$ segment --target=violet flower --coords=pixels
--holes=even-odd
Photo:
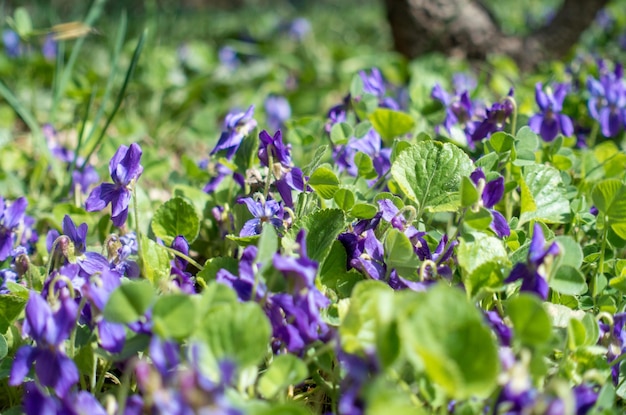
[[[100,254],[86,251],[86,243],[88,228],[86,222],[77,227],[72,220],[69,215],[65,215],[62,222],[62,234],[67,236],[71,242],[71,245],[61,248],[62,254],[69,263],[75,263],[79,265],[85,276],[88,276],[109,269],[109,262]],[[48,235],[47,239],[48,245],[48,251],[52,250],[52,242],[56,240],[60,236],[56,230],[51,230]]]
[[[355,155],[359,152],[366,154],[371,158],[376,172],[379,178],[387,173],[391,166],[391,148],[383,148],[382,138],[372,127],[363,137],[359,138],[354,137],[350,139],[348,143],[342,146],[337,147],[333,150],[333,154],[340,171],[345,171],[353,177],[358,177],[358,169],[354,161]]]
[[[285,97],[274,95],[270,95],[265,99],[264,106],[267,118],[267,125],[272,130],[277,130],[283,127],[285,122],[291,117],[291,108],[289,102]]]
[[[86,210],[91,212],[101,210],[105,208],[107,204],[111,203],[111,210],[112,220],[115,226],[120,227],[125,224],[128,214],[128,209],[132,194],[133,187],[143,171],[143,167],[140,163],[142,154],[142,150],[138,144],[134,143],[129,147],[122,145],[120,146],[111,160],[109,166],[110,173],[113,183],[103,183],[99,186],[93,189],[86,201]]]
[[[565,136],[571,136],[574,131],[573,124],[571,120],[567,115],[561,114],[563,103],[568,91],[568,86],[565,84],[557,84],[553,92],[549,89],[545,93],[542,89],[543,86],[540,82],[536,84],[535,93],[536,100],[541,112],[532,116],[529,120],[529,126],[533,131],[541,136],[543,140],[549,142],[553,141],[560,132]]]
[[[102,415],[107,415],[107,413],[95,397],[90,393],[86,391],[82,391],[70,393],[62,399],[49,395],[40,387],[34,382],[28,382],[24,384],[25,392],[23,398],[23,404],[25,415],[58,414],[79,414]]]
[[[16,233],[23,224],[26,208],[28,203],[24,197],[21,197],[12,202],[10,206],[6,206],[4,199],[0,196],[0,261],[3,261],[13,254],[13,246],[16,241]]]
[[[254,110],[254,105],[251,105],[246,112],[232,112],[227,115],[224,122],[224,130],[221,134],[215,147],[210,154],[213,155],[221,151],[225,151],[225,158],[229,160],[232,158],[238,149],[244,137],[248,135],[257,125],[257,121],[253,118]]]
[[[470,174],[470,178],[478,190],[480,197],[478,204],[488,210],[491,214],[493,218],[490,228],[501,238],[510,236],[510,228],[505,218],[501,213],[493,208],[502,198],[504,194],[504,178],[501,176],[488,182],[484,173],[480,167]]]
[[[553,258],[560,253],[560,248],[556,242],[551,243],[546,249],[546,243],[542,228],[538,223],[535,223],[532,237],[528,253],[528,258],[526,263],[517,263],[512,270],[509,276],[504,282],[509,283],[522,279],[521,291],[536,293],[543,300],[547,299],[549,287],[546,279],[547,275],[546,267],[550,265]]]
[[[470,138],[475,142],[479,141],[487,137],[496,132],[501,131],[504,129],[506,121],[512,114],[515,109],[510,97],[512,97],[514,92],[513,88],[511,88],[507,97],[501,102],[494,103],[491,108],[487,109],[485,117],[483,121],[477,121],[475,124],[475,128]]]
[[[189,294],[195,293],[194,280],[192,274],[185,271],[187,264],[187,260],[175,255],[173,260],[171,262],[171,266],[170,275],[173,277],[172,282],[183,292]],[[183,235],[177,235],[174,239],[171,245],[171,248],[185,255],[189,255],[189,244]]]
[[[599,344],[607,348],[607,361],[609,364],[621,356],[626,352],[626,330],[623,329],[626,322],[626,313],[622,312],[614,315],[612,325],[601,322],[599,324],[600,333]],[[622,362],[619,362],[611,367],[611,371],[613,383],[617,386],[619,382],[620,367]]]
[[[247,221],[242,228],[240,232],[240,237],[259,235],[261,235],[263,223],[270,223],[278,229],[281,229],[283,225],[283,220],[278,216],[282,216],[282,209],[279,203],[275,200],[269,199],[264,202],[256,201],[249,197],[238,200],[238,203],[245,203],[254,218]]]
[[[588,104],[590,114],[596,121],[600,123],[602,134],[607,137],[614,137],[621,131],[626,121],[626,87],[622,78],[623,72],[622,65],[616,64],[614,72],[606,72],[601,75],[599,81],[589,76],[587,80],[587,87],[591,95]]]
[[[21,56],[23,53],[23,49],[21,43],[20,36],[14,31],[9,29],[5,29],[2,34],[2,39],[7,56],[14,58]]]
[[[54,311],[50,305],[39,293],[31,291],[25,310],[25,319],[22,333],[36,341],[36,346],[26,345],[19,347],[14,359],[9,380],[10,386],[18,386],[28,374],[34,362],[36,376],[41,385],[53,388],[59,397],[63,397],[67,394],[71,387],[79,381],[79,375],[78,370],[73,360],[64,353],[64,344],[75,327],[78,311],[78,306],[73,299],[61,292]]]
[[[270,154],[273,163],[278,163],[285,168],[291,168],[292,162],[290,154],[291,150],[291,145],[285,145],[282,138],[281,130],[277,130],[272,138],[267,131],[263,130],[259,135],[260,142],[259,146],[258,155],[261,165],[272,168],[269,164]]]
[[[57,43],[53,35],[50,34],[45,37],[41,50],[43,55],[46,60],[52,61],[56,58],[58,51]]]
[[[396,110],[400,109],[399,105],[393,98],[385,96],[386,92],[385,82],[379,69],[374,67],[371,70],[369,74],[363,70],[358,73],[363,83],[363,92],[376,96],[379,100],[379,106],[385,108]]]
[[[437,83],[433,88],[431,94],[432,98],[439,101],[445,107],[446,116],[442,125],[449,134],[451,134],[452,127],[458,124],[462,127],[469,143],[471,143],[472,138],[476,125],[472,120],[475,112],[475,105],[471,100],[467,91],[464,91],[456,95],[452,96],[447,92]]]

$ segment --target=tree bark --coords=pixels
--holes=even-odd
[[[549,59],[560,59],[564,57],[579,38],[582,33],[592,22],[598,11],[606,5],[609,0],[565,0],[553,19],[545,26],[525,37],[505,35],[491,14],[482,4],[475,0],[385,0],[388,21],[391,27],[395,49],[410,59],[429,52],[439,52],[451,55],[460,55],[472,60],[483,60],[491,53],[509,55],[524,71],[533,68],[540,62]]]

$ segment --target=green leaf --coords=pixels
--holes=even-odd
[[[583,253],[581,245],[574,240],[571,236],[560,235],[553,240],[558,243],[560,249],[560,253],[558,257],[558,266],[568,265],[575,268],[580,269],[583,262]]]
[[[469,176],[473,168],[471,160],[462,150],[450,143],[442,144],[431,140],[419,142],[403,151],[392,165],[391,172],[394,179],[408,198],[415,202],[419,203],[420,210],[428,209],[448,211],[455,211],[460,202],[459,193],[462,176]]]
[[[552,167],[544,165],[533,164],[523,168],[523,173],[520,185],[522,187],[521,200],[522,207],[519,224],[521,225],[532,220],[541,221],[545,223],[565,223],[569,222],[570,212],[569,202],[565,195],[566,191],[561,178],[559,171]]]
[[[171,266],[170,263],[170,255],[166,249],[162,246],[153,241],[144,235],[141,235],[141,251],[139,264],[142,270],[142,274],[147,280],[156,285],[163,280],[169,278]]]
[[[461,207],[469,207],[475,204],[479,200],[480,196],[474,184],[469,177],[463,175],[461,183]]]
[[[307,230],[306,237],[306,242],[309,258],[321,263],[326,258],[333,242],[344,229],[345,225],[345,217],[343,212],[338,209],[327,209],[323,210],[319,210],[312,214],[301,218],[292,229],[294,236],[298,230],[303,228]]]
[[[323,199],[332,199],[335,193],[339,188],[339,181],[336,175],[329,167],[321,166],[316,169],[310,177],[308,183]]]
[[[344,122],[340,122],[333,125],[331,129],[330,136],[331,140],[335,145],[339,145],[346,144],[353,135],[353,130],[350,124]]]
[[[134,280],[132,281],[125,281],[112,292],[103,311],[104,318],[108,321],[119,323],[131,323],[139,320],[153,303],[156,296],[154,289],[148,280]]]
[[[304,380],[308,374],[308,369],[306,364],[302,360],[291,354],[284,354],[275,357],[268,369],[261,377],[258,383],[258,389],[262,396],[269,399],[273,398],[280,392],[284,390],[291,385],[297,384]]]
[[[370,219],[374,217],[378,212],[378,207],[372,204],[366,203],[356,203],[350,211],[350,215],[356,218],[363,219]]]
[[[14,19],[15,29],[19,36],[23,38],[27,38],[33,30],[32,22],[29,14],[26,8],[22,7],[18,7],[14,13]]]
[[[372,124],[375,130],[379,133],[385,144],[389,145],[394,138],[407,134],[415,127],[415,120],[409,115],[405,113],[385,108],[376,108],[368,117]]]
[[[152,220],[152,230],[157,237],[161,239],[168,247],[177,235],[183,235],[190,245],[198,236],[200,226],[200,220],[194,208],[191,204],[181,197],[174,197],[166,202],[157,209]]]
[[[350,296],[352,288],[356,282],[363,279],[362,275],[353,270],[347,271],[347,256],[346,251],[341,241],[335,240],[332,244],[330,251],[320,268],[320,282],[325,286],[337,292],[342,297],[346,297]]]
[[[5,333],[13,323],[20,315],[24,309],[28,299],[28,297],[12,294],[0,294],[0,334]]]
[[[172,338],[180,340],[184,339],[190,335],[195,329],[198,316],[194,302],[188,294],[175,293],[164,295],[159,297],[154,305],[152,313],[154,329],[162,338]]]
[[[541,302],[535,295],[524,293],[520,293],[518,296],[513,298],[506,303],[506,311],[513,324],[514,334],[515,339],[525,345],[534,346],[539,346],[549,341],[552,335],[552,327],[550,319]]]
[[[203,322],[197,331],[199,338],[208,348],[212,357],[216,362],[225,359],[232,359],[240,369],[256,366],[264,357],[267,352],[271,333],[271,326],[265,314],[258,304],[250,302],[243,303],[229,303],[221,304],[211,308],[203,318]]]
[[[379,176],[375,169],[371,158],[368,154],[358,151],[354,157],[354,164],[357,168],[359,177],[366,179],[373,179]]]
[[[466,213],[463,219],[463,223],[467,225],[476,230],[484,230],[488,229],[492,222],[493,218],[491,212],[487,209],[481,206],[477,211],[469,210]]]
[[[463,280],[469,292],[474,296],[480,289],[487,288],[497,288],[501,286],[503,282],[503,268],[510,265],[508,254],[501,239],[489,236],[482,233],[473,233],[470,238],[462,238],[457,249],[457,257],[460,268],[461,266]]]
[[[0,361],[6,357],[8,353],[8,345],[5,337],[3,336],[5,335],[0,334]]]
[[[385,263],[388,268],[395,269],[401,277],[412,279],[416,276],[416,272],[420,265],[419,259],[415,253],[413,245],[407,236],[402,232],[395,228],[391,228],[387,233],[385,237],[384,243]]]
[[[339,189],[335,194],[333,198],[338,207],[344,211],[349,211],[353,207],[355,202],[355,198],[354,194],[351,190],[343,188],[345,189]]]
[[[442,387],[448,397],[461,400],[472,396],[483,397],[490,395],[497,385],[497,378],[500,368],[496,343],[490,329],[485,326],[483,317],[460,290],[440,283],[424,293],[412,294],[415,300],[410,302],[406,315],[398,319],[401,325],[401,337],[411,357],[421,362],[428,377],[435,383]]]
[[[488,141],[489,144],[496,152],[501,154],[511,150],[513,147],[515,142],[515,138],[511,135],[507,133],[503,132],[497,132],[492,134]]]
[[[550,287],[554,290],[562,294],[571,295],[580,295],[585,293],[588,289],[585,277],[579,269],[568,265],[562,265],[557,267],[555,273],[550,280]]]
[[[278,235],[274,226],[269,223],[264,223],[262,228],[261,237],[259,238],[258,249],[256,260],[258,262],[263,263],[263,268],[270,266],[273,257],[279,248],[279,242]]]
[[[217,272],[221,269],[225,269],[235,275],[239,274],[238,273],[238,266],[239,262],[236,258],[228,257],[215,257],[206,261],[203,269],[197,275],[197,277],[203,279],[207,283],[215,280]]]
[[[368,280],[357,284],[352,293],[349,309],[339,328],[342,347],[347,353],[362,354],[371,350],[375,350],[384,366],[391,365],[400,353],[400,338],[393,320],[395,319],[394,308],[394,292],[389,286],[378,281]]]
[[[596,184],[592,191],[592,199],[594,204],[598,209],[602,215],[602,219],[606,220],[616,234],[622,239],[626,239],[626,185],[621,181],[617,179],[606,179]]]

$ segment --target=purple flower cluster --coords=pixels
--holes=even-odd
[[[200,349],[198,344],[190,344],[186,354],[179,344],[153,336],[150,342],[149,349],[150,360],[141,360],[137,362],[134,370],[137,380],[138,391],[142,393],[129,397],[130,409],[127,404],[127,413],[138,415],[144,413],[167,414],[191,414],[198,413],[236,415],[244,415],[241,411],[233,406],[225,393],[228,386],[232,384],[235,370],[234,364],[227,362],[220,362],[220,382],[214,382],[205,375],[200,367]]]
[[[429,246],[426,233],[418,231],[404,216],[404,212],[398,209],[391,200],[383,199],[378,201],[380,209],[377,215],[372,219],[359,221],[352,227],[353,231],[340,234],[338,238],[346,249],[348,261],[348,269],[357,269],[368,278],[387,282],[393,289],[404,289],[408,288],[417,291],[422,291],[433,282],[436,276],[451,277],[451,270],[449,264],[453,259],[453,249],[459,243],[455,240],[451,242],[446,235],[442,237],[433,251]],[[388,267],[384,260],[384,249],[383,244],[377,235],[378,231],[382,233],[389,225],[403,232],[409,239],[413,245],[414,254],[426,266],[418,282],[401,277],[396,270]],[[382,226],[381,222],[387,224]]]
[[[486,182],[486,177],[481,168],[477,168],[474,172],[471,173],[470,178],[478,190],[480,195],[479,206],[486,208],[491,214],[493,218],[490,227],[498,236],[502,238],[510,235],[510,228],[505,218],[501,213],[493,208],[502,198],[504,194],[504,178],[500,176],[497,178]]]
[[[598,80],[590,76],[587,78],[587,85],[590,95],[588,106],[590,114],[600,125],[602,134],[607,137],[614,137],[623,129],[626,122],[626,86],[623,79],[623,68],[621,64],[616,64],[613,72],[606,70],[601,64],[601,74]]]
[[[532,116],[529,120],[529,126],[533,131],[541,136],[544,141],[549,142],[553,141],[560,132],[565,136],[571,136],[574,132],[573,124],[569,116],[562,114],[563,104],[569,88],[567,84],[557,84],[552,92],[551,88],[544,92],[542,83],[536,83],[535,94],[536,101],[541,111],[541,112]]]
[[[508,96],[500,102],[496,102],[489,108],[484,108],[482,103],[471,100],[469,91],[466,89],[451,95],[438,84],[433,87],[431,95],[432,98],[440,102],[445,108],[446,116],[442,125],[450,135],[454,126],[457,125],[464,131],[468,146],[473,147],[474,143],[478,142],[496,132],[504,129],[506,123],[514,112],[513,95],[513,89],[510,90]]]
[[[285,292],[270,292],[257,271],[261,264],[256,262],[257,250],[256,246],[249,246],[245,248],[239,263],[239,275],[235,276],[225,269],[218,271],[216,280],[233,288],[242,301],[256,301],[261,303],[272,325],[274,341],[273,346],[276,351],[283,348],[292,353],[302,353],[307,346],[319,340],[327,341],[331,331],[320,315],[320,311],[331,303],[315,286],[318,264],[307,256],[305,233],[302,229],[298,234],[296,240],[299,247],[299,257],[288,256],[277,253],[273,256],[272,265],[283,277],[286,288]]]
[[[24,42],[20,37],[18,33],[10,29],[5,29],[2,33],[2,41],[6,55],[11,58],[18,58],[29,54],[32,49],[30,45]],[[50,34],[45,37],[41,46],[41,52],[45,59],[51,61],[56,58],[58,51],[57,43],[53,36]]]
[[[333,156],[336,161],[340,171],[344,171],[354,177],[358,177],[359,173],[355,161],[355,157],[358,152],[364,153],[370,157],[378,177],[381,177],[388,172],[391,166],[390,155],[391,157],[391,148],[383,148],[382,140],[379,134],[372,128],[361,138],[352,137],[347,144],[340,146],[336,146],[333,150]]]

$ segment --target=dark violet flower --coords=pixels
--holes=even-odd
[[[501,346],[509,347],[511,344],[512,335],[512,331],[510,327],[506,325],[502,319],[497,311],[485,311],[484,314],[488,324],[497,337]]]
[[[290,37],[297,41],[302,41],[311,30],[311,25],[309,21],[305,18],[299,17],[289,23],[287,31]]]
[[[381,370],[380,365],[377,360],[375,353],[371,352],[367,353],[365,357],[340,351],[338,354],[338,360],[342,370],[345,374],[342,379],[340,388],[341,394],[339,398],[338,411],[341,414],[354,415],[360,415],[365,413],[365,402],[361,394],[362,390],[369,380],[378,374]]]
[[[86,210],[91,212],[104,209],[107,204],[111,203],[111,210],[112,220],[115,226],[121,227],[125,224],[128,214],[128,209],[132,194],[133,187],[143,171],[143,167],[140,163],[142,154],[142,150],[138,144],[134,143],[128,147],[123,145],[119,147],[109,164],[109,171],[114,183],[103,183],[99,186],[93,189],[86,201]]]
[[[55,59],[57,55],[58,50],[57,49],[57,43],[53,36],[49,34],[45,38],[42,47],[42,53],[45,59],[51,61]]]
[[[285,97],[275,95],[271,95],[266,98],[264,105],[267,118],[267,124],[270,130],[277,130],[284,127],[284,123],[291,117],[291,108],[289,102]]]
[[[328,112],[327,116],[328,120],[325,125],[324,129],[329,135],[333,125],[338,123],[345,122],[347,118],[347,111],[349,107],[350,99],[349,95],[344,98],[344,102],[331,108]]]
[[[451,135],[452,127],[458,124],[464,131],[469,144],[471,142],[471,138],[476,125],[472,120],[476,112],[474,103],[471,100],[467,91],[460,92],[456,95],[452,96],[447,92],[437,83],[433,88],[431,94],[432,98],[439,101],[444,107],[446,112],[446,116],[443,123],[443,127]]]
[[[387,173],[391,166],[390,158],[391,154],[391,149],[382,147],[382,139],[378,133],[372,128],[361,138],[352,137],[346,145],[337,147],[333,150],[334,158],[340,170],[345,171],[352,176],[358,177],[358,169],[354,160],[357,152],[361,152],[369,156],[373,162],[374,168],[379,177]]]
[[[23,224],[27,202],[25,198],[21,197],[12,202],[10,206],[6,206],[4,199],[0,196],[0,261],[3,261],[13,254],[13,247],[16,240],[16,233]]]
[[[274,163],[278,163],[285,168],[290,168],[292,163],[290,154],[291,146],[284,144],[281,131],[278,129],[272,138],[267,131],[263,130],[259,135],[260,143],[258,153],[259,160],[263,166],[269,167],[269,155]]]
[[[259,281],[256,287],[254,300],[252,297],[253,288],[255,284],[255,275],[256,265],[255,261],[258,250],[256,246],[250,245],[245,248],[239,261],[239,275],[235,276],[225,269],[220,269],[216,275],[216,281],[232,288],[237,294],[241,301],[257,301],[261,300],[267,291],[266,285],[263,281]]]
[[[283,225],[282,214],[282,209],[278,201],[269,199],[264,202],[260,201],[256,201],[249,197],[240,199],[237,203],[245,203],[254,218],[247,221],[242,228],[239,235],[243,237],[257,235],[261,234],[263,223],[270,223],[278,229],[281,229]]]
[[[475,142],[479,141],[489,136],[493,133],[503,130],[506,122],[512,114],[514,110],[514,106],[511,98],[513,95],[513,89],[512,87],[507,97],[501,102],[494,103],[491,108],[486,109],[486,114],[484,120],[475,122],[475,128],[470,138]]]
[[[541,299],[546,300],[548,295],[548,283],[546,279],[548,272],[548,268],[551,264],[554,257],[560,253],[560,248],[556,242],[551,243],[546,249],[546,243],[542,228],[538,223],[535,223],[532,237],[528,253],[528,258],[526,263],[517,263],[504,283],[510,283],[518,280],[522,280],[521,291],[532,292],[538,295]]]
[[[59,397],[64,397],[73,385],[79,381],[79,375],[78,370],[72,359],[64,353],[64,343],[69,337],[76,324],[78,310],[78,306],[72,298],[61,293],[60,297],[56,300],[55,311],[38,292],[31,291],[25,310],[25,319],[22,333],[36,341],[36,346],[24,345],[16,353],[8,383],[13,386],[19,385],[27,375],[33,363],[35,364],[35,372],[41,385],[53,388]]]
[[[601,322],[599,324],[600,333],[599,344],[607,348],[607,361],[610,363],[621,356],[626,352],[626,330],[624,330],[624,325],[626,322],[626,313],[622,312],[614,315],[613,318],[612,325]],[[621,361],[611,367],[612,379],[614,384],[618,386],[619,380]]]
[[[66,246],[64,241],[59,241],[60,246],[57,247],[57,251],[61,251],[62,254],[69,263],[78,264],[86,276],[109,269],[109,262],[101,254],[86,251],[86,243],[88,228],[86,222],[77,227],[69,216],[65,215],[62,222],[62,229],[63,235],[68,236],[70,244]],[[60,235],[54,230],[50,230],[48,237],[48,250],[52,251],[52,244]]]
[[[559,132],[566,136],[571,136],[574,131],[573,124],[571,120],[567,115],[561,114],[563,103],[568,91],[568,86],[565,84],[557,84],[553,92],[549,89],[544,93],[542,83],[537,83],[535,90],[535,98],[541,112],[532,116],[529,120],[529,126],[533,131],[541,136],[544,141],[550,142],[555,139]]]
[[[132,278],[137,278],[140,274],[140,270],[137,262],[129,258],[129,257],[138,253],[138,248],[136,236],[135,232],[130,232],[120,237],[116,235],[112,235],[107,238],[106,246],[110,267],[118,272],[122,275]]]
[[[246,112],[231,112],[226,116],[224,124],[224,130],[219,138],[218,142],[210,154],[213,155],[221,151],[226,151],[225,156],[230,161],[238,149],[244,137],[248,135],[257,125],[256,121],[253,117],[254,111],[254,107],[252,104]]]
[[[576,404],[576,415],[586,415],[589,411],[595,404],[598,398],[598,394],[593,387],[585,384],[581,384],[573,388],[573,391]]]
[[[470,178],[476,187],[480,195],[479,205],[489,210],[493,218],[490,228],[501,238],[510,236],[510,228],[505,218],[501,213],[493,208],[502,198],[504,194],[504,178],[500,176],[487,182],[486,177],[481,168],[477,168],[474,172],[471,173]]]
[[[236,50],[229,46],[225,46],[220,48],[218,52],[218,58],[221,64],[227,67],[231,71],[236,69],[241,63]]]
[[[23,49],[21,43],[20,36],[14,31],[9,29],[5,29],[2,34],[2,39],[7,56],[14,58],[18,57],[23,54]]]
[[[621,131],[626,121],[626,87],[622,78],[623,70],[621,65],[616,64],[614,72],[605,71],[598,80],[588,76],[587,87],[591,95],[588,104],[590,114],[594,119],[600,123],[602,134],[607,137],[614,137]]]
[[[382,74],[379,69],[374,67],[371,70],[369,74],[363,70],[358,73],[363,83],[363,92],[376,96],[379,100],[379,106],[385,108],[397,110],[401,108],[399,105],[393,98],[386,96],[386,86]]]
[[[173,260],[171,262],[171,268],[170,273],[172,277],[172,282],[183,292],[190,294],[195,293],[194,280],[192,274],[184,270],[187,268],[187,260],[175,255]],[[177,235],[172,242],[171,248],[185,255],[189,255],[189,244],[183,235]]]

